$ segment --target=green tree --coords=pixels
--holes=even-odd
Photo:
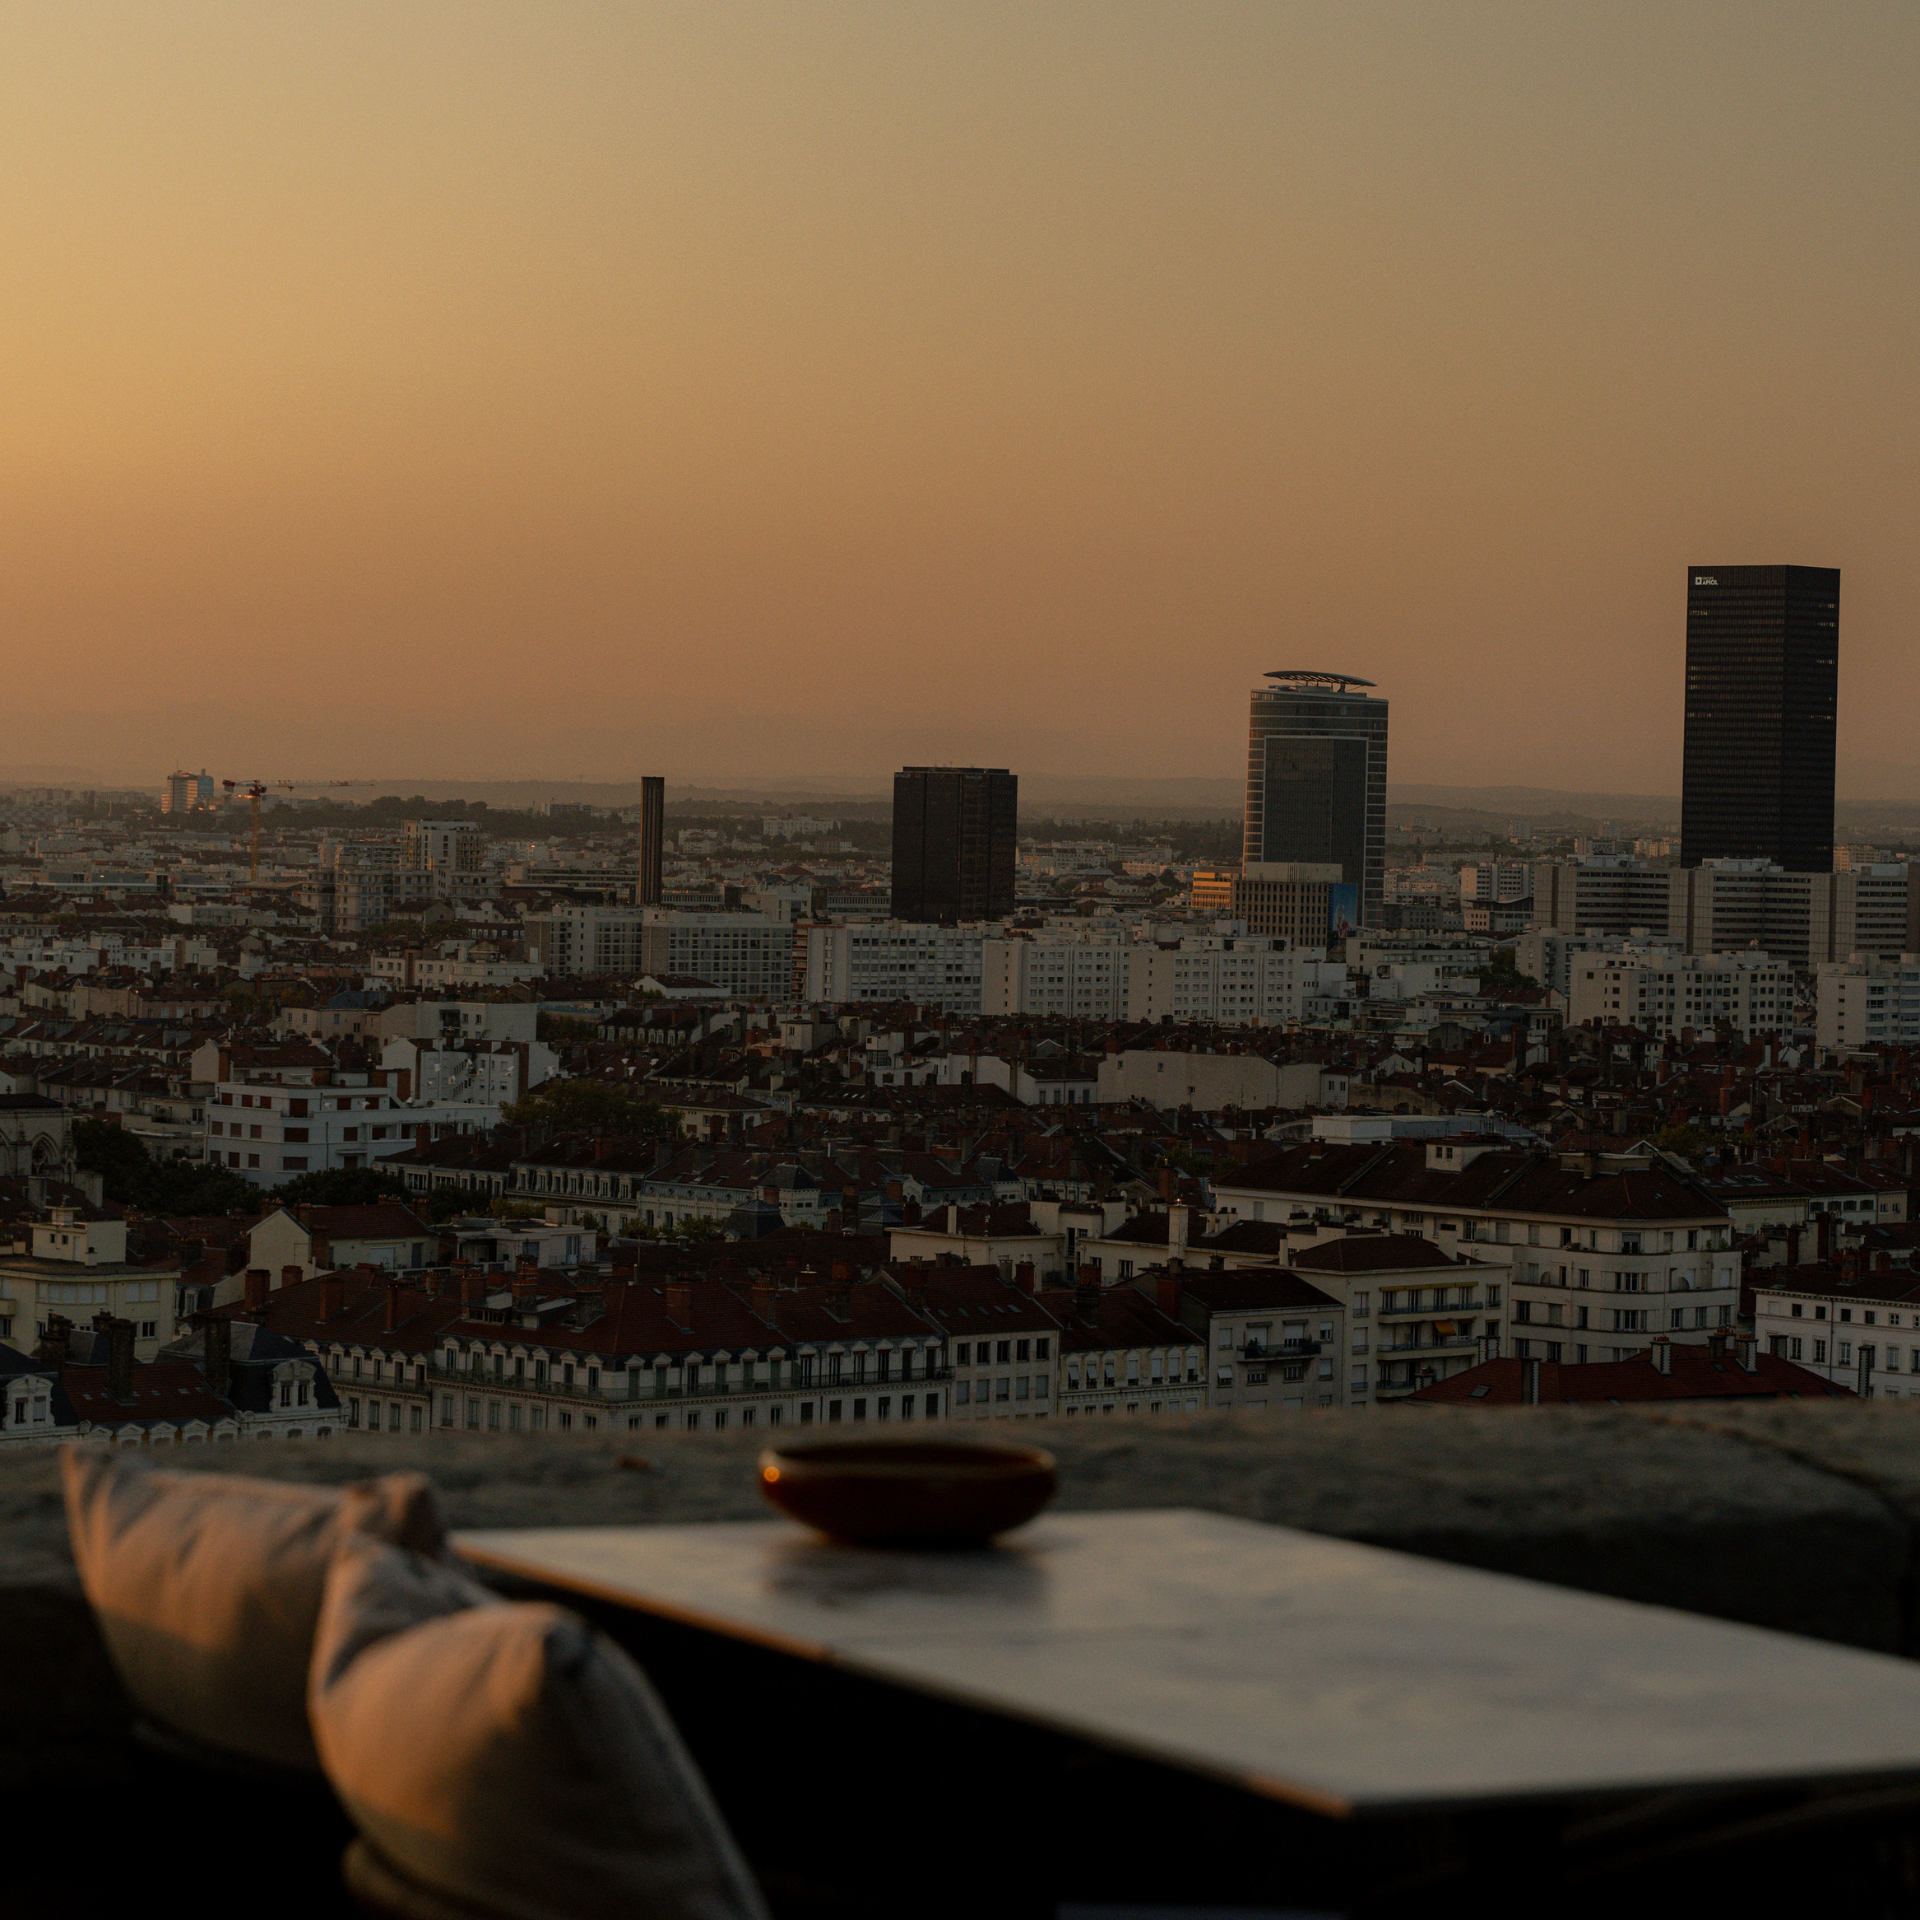
[[[1520,971],[1510,950],[1500,950],[1493,954],[1488,965],[1479,971],[1478,980],[1483,994],[1494,995],[1504,992],[1533,991],[1538,989],[1539,983],[1535,978]]]
[[[502,1109],[507,1124],[525,1128],[548,1127],[560,1132],[582,1132],[597,1135],[670,1135],[677,1130],[675,1118],[658,1104],[612,1083],[586,1079],[552,1079]]]
[[[543,1217],[543,1209],[536,1204],[513,1201],[503,1196],[495,1196],[484,1210],[494,1218],[505,1221],[534,1219]]]
[[[432,1188],[421,1202],[415,1203],[415,1210],[435,1224],[459,1217],[486,1216],[494,1206],[494,1197],[490,1190],[467,1186],[447,1185]]]
[[[1684,1158],[1702,1150],[1710,1144],[1710,1136],[1703,1130],[1686,1123],[1674,1123],[1658,1131],[1653,1137],[1653,1144],[1662,1150]]]
[[[138,1138],[104,1121],[84,1117],[74,1123],[73,1138],[79,1167],[102,1174],[103,1195],[108,1201],[155,1215],[257,1213],[263,1204],[261,1192],[234,1171],[201,1163],[155,1161]]]
[[[274,1191],[273,1198],[283,1205],[351,1206],[372,1204],[389,1197],[406,1197],[405,1182],[399,1173],[376,1166],[339,1168],[297,1176]]]
[[[559,1045],[569,1042],[590,1041],[600,1037],[600,1030],[597,1023],[589,1019],[544,1012],[537,1013],[536,1034],[540,1041],[550,1045]]]

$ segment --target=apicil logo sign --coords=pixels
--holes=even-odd
[[[1692,584],[1696,586],[1717,586],[1717,577],[1705,575],[1695,575]]]

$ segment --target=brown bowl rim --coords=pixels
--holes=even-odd
[[[758,1464],[763,1481],[771,1471],[777,1478],[797,1481],[923,1479],[982,1482],[1040,1473],[1057,1473],[1056,1457],[1042,1447],[1001,1443],[841,1440],[801,1441],[792,1448],[770,1447],[762,1451]],[[898,1451],[901,1457],[889,1460],[849,1458],[857,1452],[883,1448]],[[927,1457],[937,1451],[949,1456],[943,1459]]]

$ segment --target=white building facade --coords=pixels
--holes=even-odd
[[[1283,939],[1203,935],[1185,937],[1175,946],[1142,945],[1128,956],[1126,1018],[1138,1021],[1166,1018],[1226,1025],[1281,1025],[1302,1019],[1308,1001],[1323,993],[1343,994],[1348,980],[1345,965],[1327,963],[1324,948],[1298,947]]]
[[[1613,956],[1592,956],[1571,967],[1567,1018],[1575,1025],[1591,1022],[1634,1026],[1657,1039],[1679,1034],[1684,1028],[1706,1033],[1727,1025],[1743,1038],[1777,1031],[1792,1020],[1792,970],[1761,953],[1614,960]]]
[[[1920,954],[1902,953],[1892,960],[1856,954],[1851,960],[1820,965],[1816,981],[1816,1044],[1823,1049],[1856,1049],[1879,1045],[1911,1045],[1920,1040]]]
[[[208,1163],[240,1173],[256,1186],[272,1187],[298,1175],[371,1165],[416,1145],[424,1128],[433,1134],[484,1129],[498,1121],[498,1105],[440,1104],[401,1100],[387,1085],[287,1086],[236,1079],[220,1083],[207,1097],[205,1111],[205,1155]]]
[[[906,1000],[960,1014],[979,1014],[982,1010],[984,951],[990,930],[982,926],[952,927],[896,921],[854,926],[816,926],[802,929],[797,937],[805,943],[803,1002],[807,1005]]]
[[[1131,945],[1118,934],[1042,935],[1036,937],[988,938],[982,942],[980,1011],[989,1016],[1033,1015],[1112,1021],[1126,1017]]]

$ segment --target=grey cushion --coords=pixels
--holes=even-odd
[[[447,1570],[362,1540],[337,1554],[315,1643],[309,1712],[326,1772],[364,1838],[347,1871],[358,1892],[401,1914],[478,1912],[521,1920],[762,1920],[764,1904],[702,1780],[647,1680],[627,1656],[576,1616],[549,1604],[489,1603]]]
[[[62,1456],[63,1479],[74,1558],[113,1661],[135,1706],[166,1729],[213,1749],[290,1768],[318,1769],[306,1709],[307,1678],[328,1567],[340,1542],[361,1531],[432,1554],[446,1538],[436,1497],[424,1475],[400,1473],[340,1490],[292,1485],[212,1473],[160,1471],[102,1450],[68,1448]]]

